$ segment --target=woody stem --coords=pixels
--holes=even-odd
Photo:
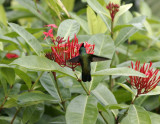
[[[82,80],[79,79],[76,73],[74,73],[78,81],[79,82],[86,93],[88,95],[90,95],[89,91],[87,89],[84,85],[82,81]]]
[[[110,85],[110,89],[112,92],[112,88],[114,85],[114,83],[112,79],[112,75],[110,75],[109,78]],[[113,31],[113,19],[111,22],[111,38],[113,39],[114,32]],[[115,54],[115,51],[114,53],[111,61],[110,68],[111,68],[113,63],[113,59]]]
[[[54,77],[57,90],[61,101],[61,103],[63,107],[64,111],[66,111],[65,102],[65,100],[63,98],[59,88],[56,76],[56,72],[52,72],[52,73]]]

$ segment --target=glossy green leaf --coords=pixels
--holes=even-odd
[[[119,11],[116,13],[114,22],[118,22],[117,21],[121,15],[125,13],[127,11],[132,7],[132,4],[128,4],[120,6]]]
[[[96,76],[111,75],[116,75],[131,76],[135,76],[146,77],[146,75],[137,71],[136,71],[133,69],[125,67],[121,67],[117,68],[114,68],[106,69],[99,71],[98,71],[92,74],[92,75]]]
[[[139,30],[142,29],[144,21],[145,21],[145,16],[139,16],[141,17],[136,17],[131,20],[128,24],[132,24],[134,26],[132,27],[128,27],[121,29],[115,41],[115,45],[118,46],[123,43],[130,37]]]
[[[11,87],[15,82],[15,73],[14,69],[10,68],[2,68],[1,70],[2,74],[9,84]]]
[[[64,37],[65,40],[69,39],[68,38],[69,36],[70,40],[74,38],[75,34],[77,34],[79,32],[80,28],[80,26],[78,22],[72,19],[66,19],[68,20],[64,20],[60,25],[58,29],[57,36]]]
[[[6,101],[5,105],[4,103],[4,108],[11,108],[19,106],[18,105],[17,100],[17,96],[15,96]]]
[[[87,2],[92,9],[100,16],[106,25],[109,31],[111,31],[111,29],[110,22],[111,24],[109,12],[105,10],[97,0],[87,0]]]
[[[155,88],[146,94],[141,94],[142,96],[147,95],[147,96],[150,95],[159,95],[160,93],[160,86],[156,86],[156,88]]]
[[[4,8],[2,4],[0,4],[0,22],[2,22],[6,27],[7,25],[7,19],[6,14]]]
[[[112,112],[108,109],[105,108],[103,105],[100,104],[99,102],[97,106],[99,111],[101,111],[102,114],[104,117],[107,120],[108,124],[115,124],[115,118]],[[106,122],[104,122],[104,119],[100,116],[98,117],[96,124],[106,124]],[[99,114],[99,115],[101,115]],[[100,121],[100,122],[99,121]],[[99,122],[99,123],[98,122]],[[102,123],[103,122],[103,123]]]
[[[52,96],[42,93],[34,92],[27,92],[25,93],[24,93],[20,95],[19,94],[18,100],[18,104],[21,105],[29,105],[33,103],[37,104],[38,103],[46,101],[54,102],[54,103],[59,101],[55,100]]]
[[[12,38],[5,36],[0,36],[0,40],[1,42],[5,42],[12,43],[16,45],[19,45],[18,41]]]
[[[97,107],[97,102],[93,96],[81,95],[79,96],[78,96],[71,101],[67,108],[66,115],[66,120],[67,124],[95,124],[96,120],[97,120],[98,112],[97,108],[96,105]]]
[[[139,6],[140,12],[141,14],[147,16],[149,18],[151,18],[152,14],[152,11],[148,4],[144,1],[140,1],[140,8]]]
[[[52,10],[55,11],[59,19],[61,20],[61,13],[59,8],[57,4],[57,1],[53,0],[46,0],[47,2],[47,3]]]
[[[160,121],[160,115],[152,112],[148,112],[151,120],[151,124],[158,124]]]
[[[129,105],[121,104],[111,104],[104,107],[107,109],[125,109],[129,108]]]
[[[42,47],[37,39],[23,28],[22,27],[18,25],[13,23],[9,23],[9,24],[13,30],[17,32],[23,39],[24,37],[24,39],[37,54],[38,55],[40,55],[43,50]]]
[[[128,91],[135,96],[136,95],[128,85],[120,83],[117,84],[121,86]]]
[[[96,24],[97,26],[97,20],[96,15],[92,9],[88,6],[87,9],[87,13],[88,25],[90,30],[90,34],[96,34],[94,33],[96,29],[95,28]]]
[[[100,17],[100,16],[95,14],[93,10],[89,7],[87,7],[87,15],[88,23],[90,31],[90,34],[92,34],[105,33],[107,29],[106,26]]]
[[[130,122],[130,124],[151,124],[151,120],[147,111],[143,108],[135,105],[131,105],[129,108],[128,114]]]
[[[33,1],[29,0],[15,0],[17,1],[24,7],[27,9],[36,16],[45,22],[49,24],[55,23],[54,22],[52,18],[51,19],[50,13],[49,13],[45,10],[44,9],[44,8],[39,5],[37,5],[39,11],[38,12],[35,6],[35,3]]]
[[[109,58],[112,58],[115,48],[114,45],[114,41],[109,37],[111,36],[107,36],[103,34],[99,34],[92,36],[88,41],[88,43],[93,44],[95,44],[94,54],[97,55]],[[110,64],[111,60],[107,60],[109,61],[96,62],[92,62],[91,67],[92,67],[91,71],[92,69],[92,73],[96,73],[94,72],[99,71],[105,68],[109,68],[110,66]],[[94,89],[99,83],[103,78],[101,77],[97,78],[99,77],[92,77],[92,79],[90,83],[88,84],[89,90],[89,91]]]
[[[103,84],[99,84],[94,90],[92,90],[93,95],[105,106],[111,104],[117,104],[117,102],[114,96],[110,90],[104,85]],[[116,110],[112,110],[115,116],[118,114],[118,111]]]
[[[72,11],[74,7],[75,0],[69,0],[71,1],[65,0],[62,1],[64,5],[68,11]]]
[[[18,69],[15,69],[15,73],[23,80],[24,80],[24,81],[26,84],[29,90],[31,87],[32,83],[30,77],[24,72]]]
[[[86,33],[89,34],[89,30],[88,26],[87,21],[86,21],[80,17],[78,16],[74,13],[70,13],[71,17],[75,19],[81,26]]]
[[[58,100],[60,100],[60,98],[57,91],[55,84],[55,81],[52,79],[50,74],[48,73],[44,73],[40,79],[41,84],[50,95]]]
[[[9,22],[18,20],[19,19],[27,17],[33,17],[35,16],[31,13],[27,11],[22,11],[18,10],[20,11],[17,10],[15,11],[7,11],[6,15],[7,13],[7,18]]]
[[[27,122],[32,123],[36,123],[42,116],[44,112],[44,104],[40,103],[42,104],[33,105],[35,106],[30,106],[26,107],[26,109],[24,111],[23,116],[23,120],[22,118],[23,123],[29,123]]]
[[[28,56],[21,58],[19,58],[12,62],[11,65],[18,65],[25,68],[34,70],[39,71],[52,71],[59,72],[72,77],[75,78],[76,78],[72,70],[71,72],[71,69],[65,68],[64,68],[60,66],[55,62],[50,60],[45,57],[43,57],[32,55],[33,56]]]

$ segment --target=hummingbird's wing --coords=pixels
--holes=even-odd
[[[91,62],[96,62],[101,61],[110,60],[110,58],[108,58],[104,57],[91,54],[90,53],[90,58]]]
[[[80,56],[77,56],[73,58],[68,60],[68,62],[77,63],[81,62],[80,61]]]

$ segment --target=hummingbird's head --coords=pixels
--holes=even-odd
[[[84,46],[84,43],[82,43],[80,49],[79,48],[79,53],[85,52],[86,54],[86,50]]]

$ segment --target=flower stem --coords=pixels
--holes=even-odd
[[[109,79],[110,87],[109,85],[111,92],[114,85],[113,79],[112,78],[112,74],[111,76],[110,74]],[[113,29],[113,23],[114,23],[112,19],[111,24],[111,37],[113,40],[114,35],[113,37],[114,34]],[[111,61],[110,68],[111,68],[113,63],[113,59],[115,54],[115,51],[114,53]]]
[[[0,113],[2,109],[8,97],[9,96],[5,96],[4,100],[0,107]]]
[[[36,85],[43,74],[45,72],[41,72],[41,73],[38,77],[35,82],[32,86],[30,90],[30,91],[34,89],[35,85]]]
[[[17,110],[15,114],[12,119],[10,124],[14,124],[13,123],[17,115],[21,109],[21,107],[18,109]]]
[[[60,97],[61,103],[63,107],[64,111],[66,111],[65,102],[65,100],[63,98],[59,88],[56,76],[56,72],[52,72],[52,73],[54,77],[57,90]]]
[[[126,115],[127,115],[129,108],[128,108],[120,118],[119,116],[116,120],[116,124],[119,124]]]
[[[78,82],[79,82],[86,93],[88,95],[90,95],[90,93],[84,85],[82,81],[83,80],[80,80],[76,74],[77,73],[74,73],[76,77]]]
[[[108,124],[107,120],[106,119],[102,113],[102,111],[99,111],[99,113],[105,122],[107,124]]]
[[[138,93],[133,99],[131,102],[131,104],[134,104],[134,102],[138,96]]]

